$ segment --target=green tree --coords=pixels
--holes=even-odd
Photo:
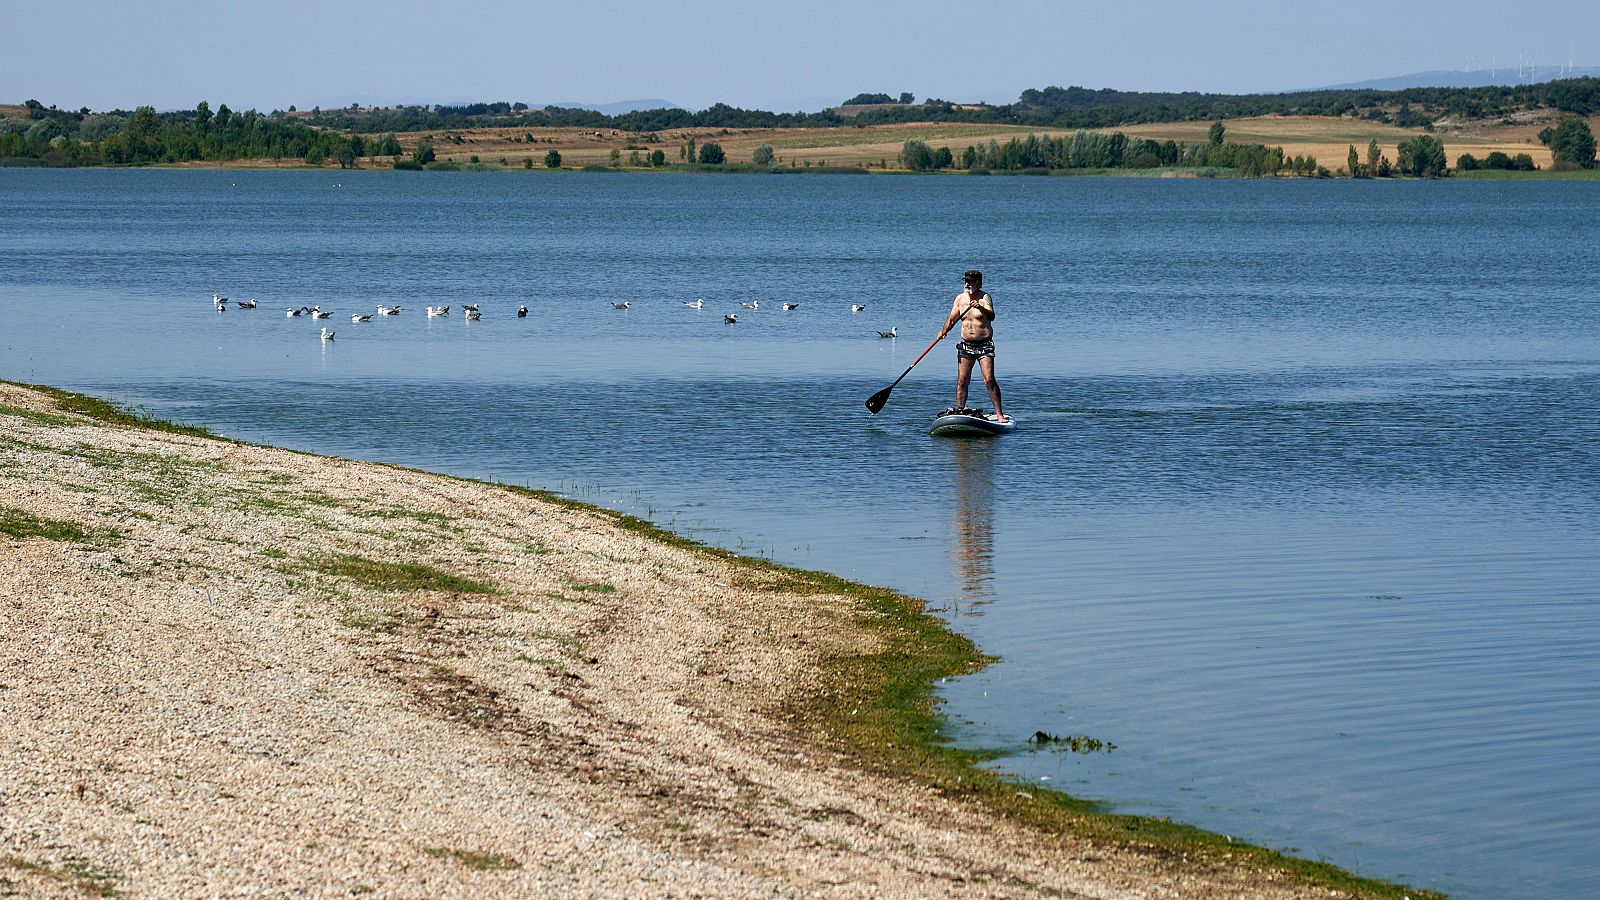
[[[356,142],[361,138],[357,137],[339,141],[334,154],[336,160],[341,169],[347,169],[355,167],[359,154]]]
[[[698,159],[696,141],[691,137],[688,141],[686,148],[686,161],[692,163]]]
[[[436,161],[436,153],[431,143],[425,140],[423,140],[412,153],[412,161],[419,165],[424,165]]]
[[[545,154],[544,161],[544,165],[548,168],[553,169],[561,167],[562,161],[560,153],[556,149],[551,149]]]
[[[1367,150],[1366,169],[1369,174],[1376,174],[1379,166],[1381,152],[1377,139],[1372,139],[1369,143]]]
[[[911,105],[914,101],[914,95],[909,92],[903,92],[899,96],[898,101],[900,104]]]
[[[1361,173],[1360,169],[1359,154],[1352,143],[1349,147],[1347,155],[1347,166],[1349,177],[1354,178],[1360,177]]]
[[[899,157],[900,164],[905,168],[915,171],[925,171],[933,169],[933,152],[925,142],[917,139],[909,139],[904,142]]]
[[[934,152],[933,167],[937,169],[951,168],[954,163],[954,159],[952,151],[946,146],[940,148]]]
[[[1208,133],[1209,143],[1214,146],[1219,146],[1223,144],[1225,133],[1225,128],[1223,123],[1220,119],[1213,122]]]
[[[642,160],[638,150],[631,150],[629,154],[628,161],[629,167],[636,168],[642,166]]]
[[[621,151],[617,148],[612,148],[609,153],[608,158],[609,166],[615,168],[621,166]]]
[[[649,162],[652,167],[661,167],[665,165],[666,161],[666,157],[664,151],[660,149],[656,149],[651,152],[649,156]]]
[[[524,157],[522,163],[524,169],[531,169],[533,165],[533,159],[530,155],[530,157]]]
[[[772,165],[775,155],[772,145],[768,143],[764,143],[755,148],[752,154],[752,162],[757,165]]]
[[[378,145],[377,155],[396,156],[402,154],[402,149],[395,134],[391,132],[385,135],[380,141]]]
[[[207,131],[212,120],[213,116],[207,101],[202,100],[197,105],[195,111],[195,121],[197,130],[203,134]]]
[[[1553,158],[1558,168],[1572,167],[1593,168],[1596,164],[1596,139],[1587,123],[1581,118],[1574,116],[1562,118],[1556,127],[1543,129],[1538,136],[1541,142],[1551,149]]]
[[[725,154],[723,148],[718,144],[711,142],[707,142],[699,148],[698,160],[701,164],[720,165],[725,161]]]
[[[1473,171],[1478,169],[1480,165],[1478,160],[1471,154],[1463,154],[1457,159],[1456,168],[1460,171]]]
[[[1397,167],[1402,174],[1431,178],[1443,175],[1446,165],[1446,156],[1443,141],[1437,137],[1425,134],[1411,137],[1401,142],[1398,147],[1398,158]]]

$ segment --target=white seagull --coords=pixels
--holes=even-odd
[[[402,308],[398,306],[391,307],[382,305],[378,305],[376,308],[377,314],[387,316],[394,315],[398,315]]]
[[[800,304],[796,302],[785,302],[781,305],[784,311],[791,311],[798,308]]]
[[[351,319],[352,323],[359,323],[370,322],[372,318],[372,314],[352,314]]]
[[[286,308],[286,317],[298,317],[304,315],[304,310],[300,308]]]
[[[865,304],[851,304],[851,313],[858,313],[864,311],[866,308]]]
[[[759,309],[759,300],[754,300],[749,302],[741,303],[741,306],[746,309],[755,310]]]
[[[631,306],[631,302],[627,301],[619,303],[614,302],[611,304],[615,310],[628,310]]]
[[[732,313],[725,313],[724,318],[725,323],[729,324],[733,324],[737,323],[737,316]]]
[[[892,326],[889,331],[876,331],[880,338],[897,338],[897,326]]]
[[[465,319],[469,321],[476,321],[481,319],[481,313],[473,309],[468,308],[464,310]]]
[[[330,342],[334,340],[335,332],[328,330],[325,326],[321,330],[321,340],[325,342]]]
[[[311,311],[311,315],[313,319],[324,319],[331,318],[332,312],[326,312],[314,307]]]
[[[698,310],[702,308],[704,303],[703,298],[698,298],[693,301],[682,302],[685,307]]]
[[[253,309],[257,308],[257,301],[253,298],[245,301],[236,301],[238,307],[245,309]]]
[[[528,308],[524,305],[519,305],[517,313],[517,317],[522,318],[527,317],[528,313]]]
[[[479,304],[474,303],[472,304],[462,304],[462,309],[475,312],[479,311]],[[447,305],[445,309],[449,308]]]
[[[430,306],[426,308],[426,313],[428,317],[442,317],[448,315],[451,306]]]

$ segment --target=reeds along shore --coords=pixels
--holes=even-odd
[[[1167,897],[1400,896],[1399,889],[1166,823],[1104,815],[1053,793],[1020,791],[937,742],[929,682],[979,662],[973,648],[896,594],[703,548],[634,520],[525,491],[391,467],[240,444],[136,417],[83,396],[0,382],[0,772],[0,886],[25,894],[375,893],[382,896],[778,894]]]

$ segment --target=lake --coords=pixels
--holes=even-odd
[[[1369,874],[1474,897],[1562,898],[1595,892],[1600,877],[1591,825],[1600,812],[1600,290],[1600,184],[514,173],[0,170],[0,376],[103,395],[246,440],[541,487],[643,516],[710,543],[917,594],[1000,663],[942,686],[954,741],[1013,750],[998,766],[1119,810],[1165,816]],[[953,399],[953,345],[937,346],[873,418],[861,405],[928,346],[969,267],[983,268],[997,305],[997,368],[1017,433],[989,441],[929,439],[927,421]],[[1110,753],[1029,752],[1035,730],[1112,742]],[[213,312],[212,293],[260,299],[260,310]],[[336,313],[321,324],[282,311],[310,303]],[[351,324],[378,304],[401,304],[402,315]],[[423,317],[430,303],[457,307],[443,320]],[[461,303],[479,302],[483,320],[464,321]]]

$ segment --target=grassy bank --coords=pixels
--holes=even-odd
[[[1482,169],[1469,171],[1451,170],[1451,176],[1471,180],[1555,181],[1600,181],[1600,168],[1593,169],[1520,171],[1508,170]]]
[[[823,658],[824,677],[797,703],[790,701],[780,717],[793,724],[796,741],[819,739],[866,770],[888,776],[1049,835],[1069,834],[1109,845],[1132,847],[1177,865],[1268,873],[1272,879],[1364,897],[1438,896],[1352,875],[1329,865],[1302,860],[1158,818],[1116,815],[1066,794],[1019,783],[982,767],[1001,753],[954,748],[947,742],[934,688],[940,678],[974,671],[990,661],[967,639],[950,631],[914,598],[818,572],[795,569],[709,547],[638,518],[582,504],[546,492],[491,484],[495,488],[609,519],[618,527],[655,542],[721,560],[735,567],[734,587],[802,595],[840,595],[853,601],[847,615],[853,627],[876,637],[872,654],[838,652]],[[493,587],[473,580],[454,580],[419,561],[380,566],[355,555],[313,559],[317,571],[386,590],[399,586],[487,594]],[[163,422],[81,394],[23,385],[48,394],[63,410],[108,425],[211,438],[203,429]],[[6,534],[49,536],[65,527],[62,522],[7,511],[2,518]],[[1,412],[48,426],[77,424],[63,415],[5,408]],[[62,539],[93,540],[93,535],[66,534]]]

